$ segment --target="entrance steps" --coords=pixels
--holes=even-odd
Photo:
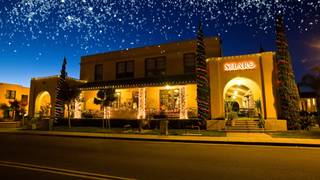
[[[250,119],[251,120],[245,119],[237,119],[239,120],[234,120],[234,123],[232,124],[227,124],[225,130],[230,131],[264,131],[264,129],[259,127],[259,122],[258,120],[254,120]]]

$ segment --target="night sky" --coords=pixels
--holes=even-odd
[[[201,18],[203,22],[205,35],[210,36],[220,35],[223,40],[223,55],[237,55],[257,52],[261,43],[265,50],[275,50],[274,16],[279,13],[284,15],[287,26],[287,34],[297,80],[313,66],[320,65],[320,0],[207,0],[76,0],[1,0],[0,13],[0,82],[16,83],[29,86],[31,77],[58,75],[64,55],[68,60],[68,75],[74,77],[79,78],[80,58],[83,55],[163,43],[168,42],[195,38],[198,23]]]

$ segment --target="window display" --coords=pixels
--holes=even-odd
[[[179,89],[171,89],[167,90],[160,90],[160,111],[163,111],[167,113],[174,113],[172,114],[178,113],[180,112],[180,108],[179,95]]]

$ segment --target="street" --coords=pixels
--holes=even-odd
[[[80,138],[69,138],[23,135],[8,135],[0,134],[0,179],[90,179],[84,177],[46,171],[49,168],[41,168],[29,169],[18,167],[11,166],[6,166],[4,162],[22,163],[39,166],[91,173],[122,178],[145,179],[182,179],[186,180],[193,179],[296,179],[320,179],[319,169],[320,165],[320,149],[314,148],[307,148],[259,146],[229,145],[200,144],[134,141]]]

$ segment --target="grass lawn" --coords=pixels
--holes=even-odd
[[[309,131],[295,130],[285,132],[281,132],[269,133],[268,134],[275,138],[294,138],[311,139],[320,139],[320,130],[319,128],[315,128]]]
[[[66,127],[60,127],[62,126],[58,127],[54,127],[54,131],[76,132],[100,133],[119,134],[135,134],[154,135],[160,135],[160,131],[158,130],[144,130],[144,131],[140,133],[137,129],[129,129],[123,130],[125,129],[119,128],[106,129],[95,127],[74,127],[70,128]],[[202,136],[208,136],[221,137],[225,137],[226,133],[225,132],[217,131],[209,131],[203,130],[197,131],[199,130],[183,129],[169,129],[169,135],[190,135],[195,136],[193,135]]]

